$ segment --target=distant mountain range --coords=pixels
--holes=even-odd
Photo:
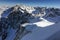
[[[34,7],[22,5],[16,5],[12,7],[4,6],[0,7],[0,16],[1,18],[1,14],[7,10],[11,8],[15,8],[10,10],[20,10],[22,13],[26,12],[33,15],[34,16],[39,16],[44,17],[42,16],[46,17],[45,16],[47,17],[48,15],[52,17],[53,16],[60,16],[60,9],[58,8],[53,8],[41,7]],[[12,11],[8,11],[10,12]],[[7,14],[6,13],[6,15],[7,15]]]

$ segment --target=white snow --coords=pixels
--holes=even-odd
[[[50,22],[43,18],[40,18],[40,20],[41,20],[43,21],[39,21],[34,23],[26,23],[21,25],[25,27],[27,25],[34,25],[34,24],[38,26],[39,27],[45,27],[55,24],[54,22]],[[38,20],[38,19],[34,19],[36,20],[31,20],[33,21]]]
[[[45,27],[55,24],[55,23],[47,21],[46,19],[42,18],[42,21],[34,23],[32,24],[35,24],[39,27]]]
[[[23,37],[21,40],[46,40],[51,36],[58,31],[60,31],[60,23],[58,23],[47,27],[41,28],[38,27],[38,28],[33,31],[31,32],[33,33],[30,33]]]
[[[31,12],[35,11],[34,7],[28,6],[24,6],[26,5],[22,6],[24,5],[20,6],[21,9],[25,10],[29,13],[33,13]]]
[[[29,25],[33,26],[30,28],[31,29],[32,33],[27,34],[26,36],[24,36],[21,40],[47,40],[50,37],[51,40],[51,37],[50,36],[51,36],[57,32],[60,31],[60,22],[59,21],[60,19],[59,19],[60,17],[54,17],[54,18],[50,18],[50,19],[48,18],[48,20],[44,18],[39,18],[42,19],[42,21],[38,21],[38,19],[31,20],[32,23],[27,23],[22,25],[23,26],[27,28],[26,26]],[[33,25],[37,25],[35,26],[35,29]],[[37,22],[33,22],[33,21],[37,21]],[[58,22],[56,23],[56,22]],[[28,26],[29,27],[29,26]],[[29,28],[28,28],[29,29]],[[32,29],[33,28],[33,29]],[[59,34],[58,34],[59,35]],[[58,36],[57,36],[58,37]]]

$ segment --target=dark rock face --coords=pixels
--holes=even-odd
[[[15,10],[15,7],[12,8],[13,11],[8,15],[7,18],[5,18],[3,17],[1,18],[1,21],[0,21],[0,34],[2,36],[2,40],[5,40],[8,35],[7,35],[9,32],[8,32],[8,29],[13,28],[13,29],[18,29],[19,31],[20,29],[23,30],[21,29],[22,27],[21,27],[21,24],[23,24],[29,22],[28,18],[32,15],[28,13],[26,11],[23,13],[19,9],[19,7],[17,7],[17,9]],[[23,29],[24,30],[25,28]],[[2,34],[2,35],[1,34]]]

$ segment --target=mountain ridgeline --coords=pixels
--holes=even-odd
[[[9,31],[11,28],[15,30],[17,30],[16,33],[18,33],[18,31],[21,32],[23,32],[25,29],[25,27],[22,27],[21,24],[28,23],[30,22],[29,19],[38,18],[36,17],[41,17],[45,18],[52,17],[60,16],[60,9],[58,8],[53,8],[39,7],[33,7],[22,5],[17,5],[12,7],[5,9],[7,10],[2,9],[5,10],[1,13],[0,14],[0,35],[2,39],[3,40],[4,40],[8,37]],[[21,30],[22,31],[20,31],[20,30]],[[17,36],[17,35],[16,34],[16,36]],[[16,40],[17,40],[17,39],[16,38]]]

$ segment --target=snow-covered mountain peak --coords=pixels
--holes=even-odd
[[[33,16],[38,17],[53,17],[59,15],[60,15],[59,12],[60,14],[60,10],[57,8],[52,8],[40,7],[34,7],[23,5],[16,5],[11,7],[5,6],[0,7],[0,18],[1,16],[1,15],[4,11],[9,10],[11,9],[13,11],[18,11],[18,10],[22,12],[22,13],[26,12],[33,15]],[[10,13],[12,11],[9,11],[9,12]],[[8,12],[8,11],[7,11],[7,12]]]
[[[26,10],[28,13],[32,13],[32,11],[35,11],[34,7],[23,5],[18,5],[14,6],[14,8],[18,9],[16,8],[22,9],[22,11]]]

